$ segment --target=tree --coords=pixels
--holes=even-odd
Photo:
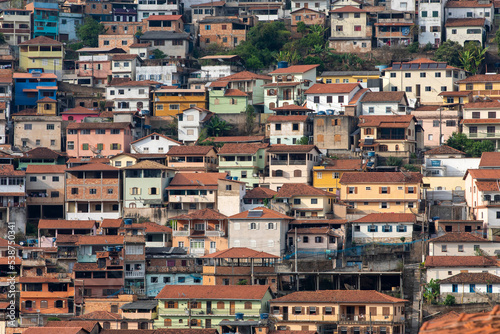
[[[394,157],[391,156],[387,158],[386,162],[387,166],[395,166],[399,167],[402,166],[403,162],[402,158]]]
[[[453,132],[451,136],[447,139],[446,145],[447,145],[460,151],[465,152],[469,140],[465,134],[461,133]]]
[[[254,107],[251,105],[247,105],[245,112],[246,118],[245,128],[246,132],[247,135],[251,134],[255,125],[255,117],[256,119],[255,111]]]
[[[221,120],[217,115],[213,116],[209,122],[206,127],[208,136],[217,137],[223,136],[231,129],[231,125],[224,120]]]
[[[432,60],[436,61],[447,62],[449,66],[461,67],[460,56],[460,52],[464,49],[459,43],[452,41],[447,40],[435,51],[433,59]]]
[[[308,145],[309,143],[309,138],[306,136],[304,136],[300,138],[296,143],[298,145]]]
[[[440,294],[440,289],[439,280],[437,280],[431,279],[429,283],[424,287],[423,296],[427,303],[435,303],[437,298]]]
[[[92,17],[88,16],[84,18],[84,23],[76,27],[76,34],[78,38],[85,46],[92,47],[98,47],[98,36],[105,32],[105,26],[95,20]]]
[[[303,21],[299,21],[297,24],[297,32],[303,34],[303,35],[308,31],[308,27],[307,26]]]
[[[484,61],[486,52],[489,48],[483,48],[479,45],[475,43],[469,43],[460,53],[460,61],[463,69],[467,71],[472,73],[474,76],[479,70],[483,61]]]
[[[456,301],[454,296],[451,295],[447,295],[447,296],[444,302],[444,305],[449,306],[455,305]]]
[[[154,59],[164,59],[166,56],[164,52],[158,49],[156,49],[152,51],[152,55],[154,56]]]
[[[446,143],[449,146],[464,152],[467,156],[472,157],[480,157],[483,152],[490,152],[495,150],[495,145],[492,141],[488,140],[476,140],[470,139],[463,133],[458,133],[454,132],[448,139]]]

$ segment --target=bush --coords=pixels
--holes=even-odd
[[[447,296],[444,302],[444,305],[450,306],[455,305],[456,301],[454,296],[450,295],[447,295]]]
[[[419,52],[419,44],[416,40],[415,42],[411,43],[408,48],[408,51],[411,53],[415,53]]]
[[[402,166],[403,162],[404,161],[400,158],[390,156],[390,157],[387,158],[386,163],[387,166],[398,166],[398,167]]]

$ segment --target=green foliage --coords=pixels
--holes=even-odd
[[[410,164],[406,164],[403,166],[407,171],[414,172],[420,172],[420,168],[417,166]]]
[[[78,38],[85,46],[92,47],[98,47],[98,36],[104,32],[105,32],[105,26],[95,20],[92,17],[88,16],[84,18],[84,23],[76,27],[76,34]]]
[[[231,125],[224,120],[221,120],[217,115],[213,116],[209,122],[206,127],[207,131],[207,135],[213,137],[218,137],[223,136],[231,129]]]
[[[500,56],[500,30],[499,28],[496,32],[495,37],[495,42],[497,43],[498,47],[498,53]]]
[[[415,42],[411,43],[408,48],[408,51],[411,53],[415,53],[419,52],[419,44],[416,40]]]
[[[4,34],[2,33],[0,33],[0,44],[4,44],[6,43]]]
[[[24,233],[22,232],[16,232],[14,236],[14,241],[17,245],[18,244],[23,241],[26,241],[26,237]]]
[[[307,26],[303,21],[299,21],[297,24],[297,32],[303,34],[305,34],[308,30]]]
[[[298,145],[308,145],[309,143],[309,138],[306,136],[304,136],[300,138],[296,143]]]
[[[48,316],[47,321],[61,321],[61,319],[57,317],[49,317]]]
[[[432,50],[433,48],[432,44],[429,42],[423,47],[423,51],[427,52]]]
[[[403,160],[400,158],[391,156],[387,158],[386,163],[387,166],[394,166],[401,167],[403,163]]]
[[[238,285],[247,285],[248,283],[248,281],[243,279],[244,280],[240,280],[237,284]]]
[[[460,52],[462,52],[463,48],[459,43],[452,41],[448,40],[441,44],[441,45],[434,53],[434,57],[431,59],[435,61],[447,62],[449,66],[461,67],[460,56]]]
[[[247,135],[251,134],[255,125],[255,121],[256,115],[254,107],[251,105],[247,105],[245,112],[246,117],[246,121],[245,128]]]
[[[437,280],[431,279],[429,283],[426,286],[425,284],[423,294],[424,300],[428,303],[435,303],[440,293],[440,289],[439,280]]]
[[[154,56],[154,59],[164,59],[166,56],[164,52],[158,49],[156,49],[152,51],[152,55]]]
[[[483,152],[490,152],[495,150],[495,146],[493,142],[489,140],[474,140],[470,139],[463,133],[458,133],[454,132],[448,139],[446,143],[449,146],[459,150],[465,152],[467,156],[472,157],[480,157]]]
[[[444,302],[444,305],[449,306],[455,305],[456,301],[454,296],[451,295],[447,295],[447,296]]]
[[[460,56],[459,58],[463,69],[475,75],[479,70],[483,61],[484,61],[486,52],[489,48],[483,48],[479,45],[475,43],[468,43],[464,49],[460,52]]]
[[[78,50],[84,47],[85,46],[83,42],[77,42],[75,43],[70,44],[69,43],[68,48],[74,51]]]

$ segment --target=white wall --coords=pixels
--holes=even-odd
[[[200,133],[201,129],[201,125],[200,120],[205,118],[207,114],[206,112],[201,112],[195,109],[185,109],[183,113],[182,121],[178,120],[178,135],[179,141],[186,142],[194,142],[198,140]]]
[[[135,153],[155,154],[160,153],[167,153],[171,147],[176,146],[180,146],[180,144],[176,142],[167,139],[161,136],[157,135],[151,135],[139,141],[132,144],[131,143],[130,152]]]
[[[447,40],[453,41],[458,43],[463,46],[466,41],[477,41],[482,44],[482,40],[484,29],[485,28],[474,26],[470,27],[446,27],[446,32]],[[471,29],[477,30],[477,33],[471,34],[467,32]]]
[[[444,268],[427,268],[427,282],[430,282],[431,279],[445,279],[458,274],[462,272],[466,271],[470,273],[478,273],[487,272],[491,274],[498,275],[499,270],[495,267],[448,267]]]
[[[177,66],[173,65],[165,65],[163,66],[142,66],[136,68],[136,80],[140,81],[141,80],[153,80],[169,86],[179,82],[174,82],[177,72]]]
[[[442,34],[444,27],[444,8],[445,0],[440,0],[442,1],[438,3],[432,2],[419,2],[419,16],[418,21],[420,27],[425,27],[425,32],[419,31],[419,44],[423,46],[429,43],[434,44],[436,39],[442,40]],[[440,27],[440,32],[432,32],[430,27],[436,27]],[[422,11],[427,11],[427,17],[422,17]],[[438,17],[433,17],[433,11],[438,11]]]
[[[405,0],[401,1],[399,0],[391,0],[391,9],[397,11],[405,11],[414,12],[415,10],[415,0]]]
[[[458,292],[454,292],[457,293],[471,293],[470,290],[470,284],[466,283],[465,284],[459,283],[458,284]],[[440,284],[440,293],[443,294],[449,293],[453,293],[452,284]],[[475,284],[475,291],[477,292],[486,293],[487,291],[487,285],[485,284]],[[492,293],[500,293],[500,284],[493,284],[492,289],[493,287]]]
[[[489,26],[493,25],[492,24],[494,10],[493,12],[493,6],[487,8],[483,7],[472,8],[446,8],[445,14],[446,19],[453,18],[471,18],[467,16],[467,13],[472,13],[472,18],[480,18],[485,18],[486,20],[485,24]]]
[[[382,103],[371,103],[367,102],[363,103],[364,102],[361,103],[362,109],[362,115],[393,115],[397,114],[400,115],[404,115],[407,113],[405,112],[398,112],[398,108],[399,104],[397,102],[395,103],[388,103],[390,102]],[[391,112],[386,112],[386,107],[390,107],[391,108]],[[370,107],[374,108],[373,109],[373,113],[369,113]]]
[[[149,101],[150,103],[149,94],[150,87],[132,87],[112,86],[106,88],[106,92],[107,100],[111,100],[114,101],[114,107],[115,111],[136,111],[139,109],[144,109],[149,110]],[[129,108],[120,107],[120,102],[129,102]],[[142,102],[143,107],[138,109],[138,103]]]
[[[474,246],[478,245],[482,251],[486,252],[488,255],[495,256],[495,251],[500,249],[500,243],[488,242],[462,242],[458,243],[444,242],[437,242],[435,243],[431,241],[429,245],[429,256],[475,256]],[[446,245],[446,252],[442,252],[442,245]],[[460,244],[463,248],[462,252],[458,251],[458,247]]]
[[[373,225],[377,226],[377,232],[368,232],[368,227],[373,224],[364,224],[354,223],[352,229],[352,239],[372,239],[370,238],[379,239],[385,239],[392,238],[400,240],[401,237],[405,237],[405,241],[410,241],[412,238],[413,224],[403,223],[374,223]],[[397,226],[402,225],[407,227],[407,232],[397,232]],[[383,232],[382,228],[387,225],[392,227],[392,232]],[[360,231],[355,231],[355,227],[357,224],[360,228]]]
[[[281,256],[285,250],[286,244],[286,234],[288,230],[288,222],[284,222],[276,219],[256,219],[252,221],[257,223],[257,229],[253,230],[248,227],[252,219],[239,220],[241,219],[229,219],[229,248],[234,247],[245,247],[259,251],[263,251],[277,256]],[[275,223],[275,229],[267,229],[267,223],[271,222]]]
[[[206,79],[209,81],[213,81],[223,77],[225,77],[233,74],[237,72],[231,71],[231,66],[229,65],[204,65],[206,66],[201,66],[201,78]]]
[[[480,161],[480,158],[459,158],[461,159],[453,158],[431,158],[425,157],[426,166],[432,167],[432,163],[429,161],[438,160],[441,162],[440,165],[446,167],[442,175],[432,175],[434,176],[457,177],[463,177],[468,169],[478,169]]]

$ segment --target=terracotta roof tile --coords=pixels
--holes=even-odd
[[[403,91],[394,91],[396,92],[390,91],[382,92],[367,92],[364,96],[361,101],[362,103],[369,102],[399,102],[403,99],[406,98],[406,93]]]
[[[465,83],[494,82],[500,82],[500,74],[478,74],[471,76],[457,82],[458,83]]]
[[[500,167],[500,152],[483,152],[480,159],[479,168],[490,167]]]
[[[435,242],[433,243],[440,242],[490,242],[490,240],[486,239],[483,238],[469,232],[448,232],[441,236],[431,239],[430,242]]]
[[[330,10],[330,13],[362,13],[360,12],[368,13],[368,11],[352,6],[349,5],[338,8],[334,10]]]
[[[220,78],[216,81],[227,81],[225,82],[239,81],[258,80],[271,81],[272,77],[271,76],[258,74],[247,71],[243,71],[224,77]]]
[[[167,226],[158,224],[154,222],[146,222],[142,223],[136,223],[129,225],[122,226],[126,229],[136,229],[136,228],[140,229],[144,229],[146,233],[172,233],[172,228],[171,228]]]
[[[3,176],[25,176],[25,172],[21,170],[14,170],[14,167],[11,165],[0,165],[0,175]]]
[[[82,158],[72,157],[68,159],[67,163],[77,163],[81,164],[98,163],[109,164],[110,160],[109,158]]]
[[[169,150],[167,154],[168,155],[207,155],[210,151],[214,149],[213,146],[172,146]]]
[[[355,94],[349,102],[349,105],[353,106],[356,105],[365,94],[366,93],[372,91],[368,88],[363,88],[356,92]]]
[[[223,300],[227,299],[232,300],[261,300],[269,290],[269,286],[261,285],[263,286],[255,285],[220,285],[216,286],[194,285],[185,285],[181,286],[171,285],[166,285],[155,298],[158,299],[168,299],[172,300],[191,299],[204,299]]]
[[[4,310],[5,309],[10,306],[10,302],[0,302],[0,309]]]
[[[472,92],[470,91],[444,91],[440,93],[439,92],[438,96],[445,96],[460,97],[464,97],[472,94]]]
[[[357,88],[362,88],[359,83],[336,83],[332,84],[315,84],[311,87],[305,91],[305,94],[346,94],[351,92]]]
[[[112,56],[112,60],[133,60],[137,58],[139,58],[139,56],[135,54],[116,54]]]
[[[270,188],[256,187],[246,192],[244,199],[261,199],[265,198],[270,199],[278,193]]]
[[[271,304],[285,302],[326,302],[335,303],[339,302],[343,303],[348,302],[371,303],[403,303],[408,301],[406,300],[397,298],[372,290],[320,290],[316,291],[304,291],[294,292],[285,296],[271,300]]]
[[[228,218],[228,217],[212,209],[207,208],[205,209],[199,210],[192,212],[188,214],[181,215],[174,217],[170,218],[173,220],[224,220]]]
[[[122,218],[118,218],[120,219],[103,219],[102,223],[101,224],[101,228],[118,228],[124,225],[124,222]]]
[[[24,333],[22,334],[81,334],[88,333],[81,327],[76,327],[58,328],[56,329],[48,327],[31,327],[22,332]]]
[[[460,0],[458,1],[454,0],[452,1],[448,1],[445,6],[447,8],[475,8],[479,7],[486,8],[492,7],[492,3],[488,1],[487,3],[474,0]]]
[[[411,213],[371,213],[359,219],[352,221],[352,223],[412,223],[416,221],[415,215]]]
[[[498,100],[493,100],[491,101],[475,102],[467,103],[463,105],[464,109],[496,109],[500,108],[500,101]]]
[[[412,115],[389,115],[377,116],[365,115],[359,117],[359,121],[358,126],[361,127],[382,127],[386,128],[393,127],[406,127],[410,126],[411,120],[415,121],[415,117]]]
[[[209,140],[215,143],[234,143],[255,142],[263,142],[265,138],[265,136],[225,136],[221,137],[208,137],[207,140]]]
[[[151,15],[145,20],[165,20],[174,21],[178,20],[182,18],[182,15]]]
[[[495,124],[500,123],[500,119],[464,119],[460,122],[463,124]]]
[[[489,273],[460,273],[449,278],[440,280],[439,284],[465,283],[486,284],[500,284],[500,277]]]
[[[201,258],[243,258],[279,258],[279,256],[264,252],[260,252],[255,250],[243,247],[235,247],[220,251],[207,255],[206,255]]]
[[[266,143],[227,143],[219,150],[218,154],[220,155],[231,154],[255,154],[257,153],[259,149],[264,149],[266,148],[270,145]]]
[[[278,144],[274,144],[269,147],[268,152],[279,153],[284,152],[282,153],[291,152],[295,153],[298,152],[309,152],[313,150],[317,150],[319,153],[319,151],[315,145],[292,145]]]
[[[63,155],[50,149],[45,147],[38,147],[24,153],[22,157],[22,158],[27,159],[57,159]]]
[[[96,225],[96,221],[90,220],[64,220],[40,219],[38,225],[38,229],[92,229]]]
[[[304,106],[294,105],[295,104],[292,104],[288,105],[284,105],[280,107],[272,108],[271,109],[271,110],[276,111],[282,111],[280,110],[287,111],[306,111],[304,112],[315,111],[312,109],[310,109]]]
[[[101,163],[89,163],[91,164],[86,164],[66,169],[68,171],[119,171],[120,169],[116,167]]]
[[[45,97],[41,99],[36,101],[36,103],[45,102],[56,102],[58,101],[49,97]]]
[[[492,257],[480,256],[427,256],[425,263],[425,266],[429,268],[436,267],[494,267],[498,266],[496,259]]]
[[[123,236],[113,235],[97,235],[93,236],[80,236],[76,245],[120,245],[124,243],[124,238]]]
[[[56,328],[63,327],[80,327],[84,329],[90,333],[97,326],[100,324],[96,321],[48,321],[45,326],[46,327]]]
[[[313,167],[313,170],[320,172],[323,170],[323,168],[317,168],[320,167],[324,167],[324,171],[325,170],[350,170],[355,171],[355,170],[359,171],[363,170],[366,164],[364,163],[362,159],[332,159],[324,158],[321,165]]]
[[[64,44],[60,42],[48,37],[44,36],[40,36],[38,37],[37,37],[21,43],[18,45],[62,45]]]
[[[318,67],[320,65],[316,64],[313,64],[315,65],[295,65],[285,68],[281,68],[276,70],[272,72],[269,73],[271,74],[279,74],[298,73],[304,73],[314,69]]]
[[[496,304],[490,312],[483,312],[469,314],[463,313],[453,317],[453,315],[431,320],[424,323],[420,329],[419,334],[457,334],[470,333],[493,334],[497,334],[500,321],[500,306]]]
[[[286,198],[306,196],[321,196],[334,197],[334,194],[314,187],[303,183],[284,183],[276,195],[277,198]]]
[[[99,334],[218,334],[217,329],[213,328],[210,329],[206,328],[161,328],[152,330],[148,329],[136,329],[122,330],[124,329],[116,330],[110,329],[106,330],[102,330]]]
[[[424,152],[424,155],[431,155],[438,154],[436,155],[443,154],[461,154],[465,155],[465,153],[461,151],[451,147],[447,145],[442,145],[440,146],[435,148]]]
[[[29,164],[26,169],[26,174],[64,174],[66,167],[65,165],[35,165]]]
[[[290,224],[299,225],[304,225],[313,224],[317,225],[321,224],[330,225],[341,225],[345,224],[349,221],[345,219],[297,219],[292,221],[291,220]]]
[[[273,210],[269,209],[265,207],[258,207],[251,210],[248,210],[234,215],[229,217],[229,219],[254,219],[252,220],[259,219],[293,219],[293,218]],[[259,217],[250,217],[248,216],[250,211],[259,211],[259,210],[263,211],[261,216]]]
[[[149,160],[143,160],[131,166],[123,167],[122,169],[128,170],[143,169],[159,169],[164,170],[171,169],[171,168],[157,162]]]
[[[481,191],[500,191],[500,186],[498,182],[496,181],[477,181],[476,184],[478,190]]]
[[[60,246],[58,245],[62,244],[67,243],[75,244],[78,240],[79,235],[62,234],[58,234],[57,238],[56,239],[56,245]]]
[[[373,172],[367,173],[351,172],[347,172],[342,175],[340,182],[342,184],[365,183],[418,183],[422,182],[422,174],[417,172]]]
[[[244,96],[245,97],[249,95],[238,89],[227,89],[224,94],[224,96],[233,96],[240,97]]]
[[[479,26],[480,27],[484,27],[485,25],[485,19],[483,18],[464,18],[450,19],[450,18],[446,20],[445,26],[448,27],[475,27]],[[470,0],[466,0],[468,1],[462,1],[465,2],[470,2]],[[456,2],[454,1],[449,1],[452,2]]]
[[[146,48],[150,46],[152,44],[148,43],[134,43],[130,45],[129,48]]]
[[[500,169],[468,169],[464,177],[464,179],[469,174],[470,174],[472,178],[479,180],[495,180],[500,179]]]
[[[273,116],[269,116],[267,120],[269,122],[305,122],[307,121],[309,116],[305,115],[292,115],[288,116],[276,115],[271,115]]]
[[[200,187],[209,186],[218,186],[218,179],[225,179],[227,174],[225,173],[183,173],[181,172],[176,174],[170,183],[168,188],[174,186],[197,187],[202,186]]]
[[[89,313],[78,316],[76,318],[80,319],[97,320],[117,320],[122,319],[121,315],[114,313],[113,313],[106,311],[96,311]]]

